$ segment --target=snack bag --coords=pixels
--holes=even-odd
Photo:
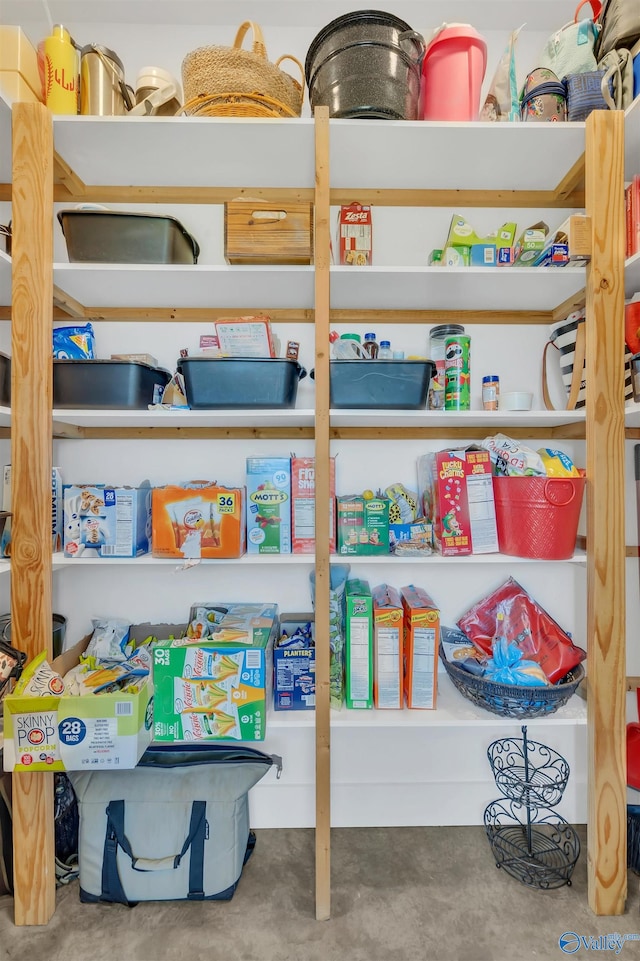
[[[53,329],[53,359],[94,359],[94,332],[91,322],[84,325],[57,327]]]
[[[481,441],[480,446],[489,451],[497,476],[546,476],[547,472],[546,468],[539,453],[502,433],[498,433]]]
[[[480,121],[519,121],[519,98],[516,77],[515,50],[517,38],[524,25],[512,32],[494,75],[486,98],[480,113]]]
[[[538,452],[546,469],[547,476],[552,477],[576,477],[580,476],[580,471],[575,466],[572,460],[563,452],[559,450],[546,448],[541,448]]]
[[[47,653],[43,652],[38,655],[27,665],[15,687],[14,692],[16,696],[60,696],[64,691],[65,687],[61,676],[52,669],[47,660]]]

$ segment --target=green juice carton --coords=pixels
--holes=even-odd
[[[345,631],[346,707],[354,709],[373,709],[373,600],[368,582],[360,579],[348,579],[346,585],[345,595],[346,603]]]
[[[247,504],[247,552],[259,554],[291,554],[291,462],[289,457],[248,457],[246,462]]]

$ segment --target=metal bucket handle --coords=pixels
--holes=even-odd
[[[544,498],[552,505],[558,507],[563,507],[567,506],[575,499],[576,493],[576,489],[570,478],[550,478],[545,482],[544,489]],[[564,490],[569,490],[569,497],[565,499],[561,496]],[[554,488],[557,492],[557,494],[553,494]],[[560,494],[560,498],[556,495]]]
[[[421,34],[413,30],[408,30],[398,34],[398,43],[401,44],[406,40],[414,40],[418,43],[420,50],[418,57],[416,59],[416,63],[420,63],[424,56],[426,48],[424,38]]]

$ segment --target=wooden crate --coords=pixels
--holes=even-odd
[[[306,203],[281,205],[271,203],[242,200],[225,203],[225,222],[224,245],[225,259],[230,264],[313,264],[313,205]]]

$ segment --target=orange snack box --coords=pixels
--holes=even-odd
[[[385,584],[372,588],[373,608],[374,655],[374,671],[373,684],[374,706],[379,709],[403,709],[403,609],[400,595],[396,588]]]
[[[245,488],[226,488],[210,482],[194,482],[190,484],[154,488],[152,492],[152,552],[154,557],[199,558],[232,558],[242,556],[246,550],[246,539],[244,519],[245,499]]]
[[[422,588],[409,585],[401,589],[401,594],[404,616],[403,632],[404,636],[404,687],[407,706],[411,709],[436,709],[438,653],[440,632],[440,612],[428,594]]]

